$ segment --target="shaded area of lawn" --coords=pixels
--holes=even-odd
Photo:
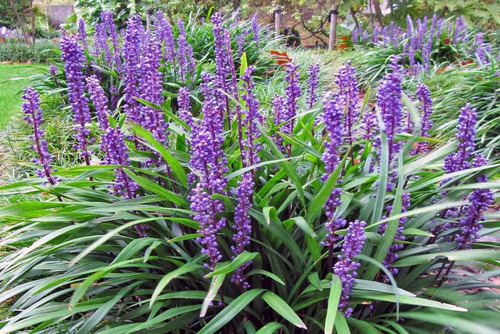
[[[29,77],[38,73],[40,69],[46,67],[46,65],[20,64],[16,64],[0,63],[0,130],[5,129],[11,118],[15,113],[19,112],[22,104],[22,89],[30,83]]]

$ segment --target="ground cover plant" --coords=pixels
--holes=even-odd
[[[357,70],[349,61],[341,65],[333,76],[309,54],[273,52],[278,43],[255,21],[243,22],[214,13],[204,22],[170,22],[160,13],[155,14],[151,30],[146,29],[139,16],[129,18],[123,37],[117,32],[111,12],[104,12],[91,37],[82,21],[77,32],[66,31],[61,38],[61,61],[35,86],[24,89],[23,117],[31,131],[33,176],[0,187],[0,195],[11,203],[0,208],[0,219],[4,223],[0,269],[0,301],[10,307],[0,324],[2,332],[133,333],[197,332],[258,333],[428,333],[446,328],[465,333],[497,333],[498,295],[491,279],[498,275],[498,212],[493,210],[498,183],[493,182],[500,166],[492,148],[477,141],[480,119],[471,100],[453,110],[459,123],[447,137],[431,136],[435,111],[431,88],[423,82],[408,86],[404,58],[394,53],[383,66],[381,78],[361,92]],[[57,166],[43,116],[55,109],[71,115],[75,162]]]

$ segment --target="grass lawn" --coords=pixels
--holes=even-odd
[[[12,64],[0,63],[0,130],[4,129],[13,115],[18,112],[20,112],[22,101],[21,95],[21,90],[29,84],[29,80],[27,78],[32,75],[37,73],[38,69],[48,66],[46,65],[20,64]],[[11,80],[14,78],[23,78],[18,80]]]

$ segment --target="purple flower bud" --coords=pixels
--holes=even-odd
[[[280,129],[283,122],[285,110],[284,107],[284,102],[283,97],[275,93],[274,98],[273,96],[272,111],[274,118],[274,123],[275,125],[280,127]],[[283,152],[284,152],[283,142],[283,138],[278,134],[273,135],[273,139],[278,148]]]

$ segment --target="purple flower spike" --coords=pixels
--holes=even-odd
[[[202,76],[202,92],[206,95],[202,106],[203,120],[195,125],[193,131],[191,150],[191,157],[189,165],[193,172],[189,175],[191,183],[198,181],[196,187],[192,189],[189,198],[191,202],[191,208],[195,213],[192,218],[199,222],[201,228],[198,232],[203,235],[196,240],[203,245],[202,252],[209,256],[209,263],[205,264],[209,269],[214,270],[216,263],[223,258],[218,250],[217,235],[218,231],[226,224],[225,218],[220,218],[216,216],[224,210],[224,203],[220,200],[212,199],[212,195],[226,193],[227,178],[223,175],[228,171],[227,162],[222,146],[224,141],[223,132],[223,123],[224,117],[218,108],[217,97],[210,93],[209,88],[213,78],[205,72]]]
[[[111,63],[119,74],[122,70],[120,54],[119,38],[116,26],[114,22],[113,13],[112,11],[104,11],[101,15],[101,19],[104,25],[108,32],[113,48],[112,62]]]
[[[341,110],[345,115],[343,126],[345,137],[346,135],[346,142],[351,143],[355,141],[354,126],[359,116],[359,108],[358,104],[359,98],[359,92],[355,69],[349,62],[341,67],[336,75],[336,83],[338,86],[339,102],[339,106]]]
[[[476,132],[475,128],[476,122],[476,110],[471,108],[469,103],[461,110],[458,121],[458,131],[456,136],[458,140],[457,146],[460,150],[451,154],[445,159],[444,169],[446,173],[452,173],[470,168],[469,159],[475,147],[474,140]]]
[[[363,116],[362,121],[361,127],[364,132],[363,133],[363,139],[368,140],[373,140],[375,136],[375,134],[379,132],[377,117],[374,111],[367,110]]]
[[[322,117],[325,125],[325,129],[328,137],[325,143],[325,150],[322,157],[322,160],[325,164],[325,172],[322,177],[325,181],[333,173],[339,164],[343,132],[341,124],[342,120],[342,112],[338,106],[338,96],[334,99],[324,102],[323,116]],[[337,238],[334,233],[337,229],[341,228],[345,225],[346,221],[340,218],[334,218],[335,210],[341,203],[340,199],[341,193],[341,188],[337,188],[333,190],[324,206],[326,213],[327,221],[325,224],[327,231],[326,241],[321,244],[327,247],[333,247],[334,244]]]
[[[91,122],[91,120],[87,97],[85,97],[83,75],[82,70],[85,65],[86,60],[83,52],[83,48],[79,45],[76,37],[68,34],[64,34],[61,40],[61,58],[65,63],[65,70],[69,92],[69,98],[74,114],[74,122],[78,124],[79,128],[76,138],[78,142],[78,147],[81,151],[81,155],[87,165],[90,165],[90,156],[88,150],[88,138],[90,131],[86,128],[86,124]]]
[[[430,95],[430,91],[425,84],[418,84],[416,94],[417,98],[420,103],[419,108],[422,118],[421,137],[429,137],[429,131],[432,126],[432,121],[430,117],[433,111],[432,100]],[[420,142],[417,145],[416,149],[411,152],[412,154],[416,154],[428,151],[428,144]]]
[[[83,19],[79,19],[78,21],[79,29],[78,37],[82,42],[85,48],[86,49],[88,50],[87,34],[86,33],[85,22]]]
[[[252,205],[251,201],[253,194],[253,172],[247,172],[242,175],[242,180],[238,182],[238,187],[235,192],[235,194],[238,199],[238,203],[235,208],[234,221],[234,227],[235,233],[233,236],[233,240],[236,246],[231,246],[231,249],[235,257],[241,254],[250,243],[251,231],[252,231],[251,220],[248,212]],[[237,285],[244,289],[248,289],[250,285],[247,281],[244,275],[244,270],[249,266],[251,262],[248,262],[237,269],[232,276],[231,281]]]
[[[255,85],[251,76],[255,69],[254,67],[249,67],[241,78],[243,92],[241,96],[244,102],[246,107],[243,112],[244,114],[243,125],[246,138],[243,141],[244,150],[242,152],[243,163],[244,167],[251,166],[260,162],[260,159],[257,154],[261,148],[261,144],[256,142],[260,138],[260,134],[257,128],[257,124],[263,122],[263,117],[259,112],[259,102],[253,90]]]
[[[179,67],[181,80],[183,81],[187,80],[187,74],[193,72],[195,68],[193,56],[193,50],[191,45],[187,41],[186,33],[183,21],[179,19],[178,22],[179,35],[177,40],[178,48],[177,52],[179,57]]]
[[[272,108],[274,119],[274,123],[275,125],[280,127],[281,129],[281,123],[283,122],[285,109],[284,108],[284,102],[283,97],[279,95],[276,93],[273,98]],[[283,152],[284,152],[283,142],[283,138],[278,134],[273,135],[273,139],[278,148]]]
[[[135,98],[140,95],[139,94],[137,86],[140,75],[139,72],[139,61],[141,53],[141,42],[144,37],[142,24],[140,20],[140,16],[137,15],[129,18],[124,43],[124,103],[125,101],[124,109],[129,119],[133,122],[141,124],[141,117],[139,108],[139,104]]]
[[[325,173],[322,179],[326,180],[330,174],[334,172],[340,161],[340,156],[343,132],[342,125],[342,118],[343,114],[341,109],[339,108],[338,95],[335,98],[324,102],[324,107],[322,116],[328,137],[325,143],[325,150],[323,154],[322,159],[325,164]]]
[[[482,228],[481,221],[484,220],[484,213],[487,209],[494,201],[494,197],[492,191],[489,189],[475,189],[469,197],[469,204],[465,211],[465,217],[458,222],[459,230],[455,237],[457,241],[457,249],[470,249],[470,244],[475,242],[479,237],[479,232]],[[474,157],[473,164],[474,167],[480,167],[486,165],[488,161],[482,154],[479,154]],[[477,182],[487,182],[487,176],[484,173],[477,178]]]
[[[163,15],[161,11],[158,11],[155,20],[155,32],[160,43],[163,43],[164,49],[164,58],[166,62],[175,63],[175,43],[172,30],[172,27],[170,23]]]
[[[257,13],[255,13],[252,18],[251,25],[252,23],[252,29],[255,43],[258,44],[259,40],[258,39],[259,26],[257,18]]]
[[[99,80],[94,74],[86,79],[88,91],[95,108],[98,121],[99,129],[105,130],[109,127],[108,116],[110,112],[107,104],[108,100],[106,96],[104,91],[100,85]]]
[[[360,254],[364,245],[366,238],[365,233],[363,228],[366,226],[366,222],[357,220],[350,223],[347,232],[342,249],[342,255],[338,255],[338,262],[335,263],[334,268],[334,273],[339,276],[342,283],[342,291],[340,301],[338,307],[339,310],[343,310],[346,317],[351,317],[353,310],[350,306],[349,297],[352,291],[353,284],[357,274],[356,270],[359,268],[360,264],[353,259]]]
[[[163,101],[162,91],[163,87],[163,76],[159,69],[161,53],[160,47],[154,35],[150,34],[148,43],[141,62],[141,76],[139,80],[139,95],[141,98],[157,105],[161,105]],[[140,107],[141,112],[140,123],[143,127],[151,131],[154,138],[164,145],[167,141],[168,130],[167,132],[168,125],[165,120],[163,111],[142,104]]]
[[[377,104],[380,109],[385,128],[384,130],[387,136],[389,151],[389,164],[396,160],[395,159],[401,147],[401,143],[395,143],[394,136],[402,131],[401,126],[403,106],[401,101],[402,97],[402,89],[401,85],[402,81],[402,76],[400,72],[401,68],[398,64],[398,58],[394,57],[391,64],[389,66],[393,71],[385,75],[379,88],[377,95]],[[392,175],[387,184],[387,191],[392,191],[394,187],[394,181],[395,175]]]
[[[377,95],[377,104],[380,109],[386,132],[389,146],[389,160],[390,162],[399,151],[401,144],[394,143],[394,136],[401,132],[402,109],[403,109],[402,100],[402,89],[401,84],[402,80],[402,76],[400,72],[401,68],[397,63],[398,59],[395,57],[389,67],[391,68],[392,72],[385,75],[379,88]]]
[[[284,126],[283,132],[289,135],[293,134],[294,124],[294,119],[296,115],[298,108],[298,99],[302,94],[299,82],[299,74],[298,70],[299,66],[298,64],[288,63],[286,70],[287,75],[286,75],[285,79],[287,82],[287,86],[285,90],[285,112],[283,121],[287,122]],[[288,149],[290,152],[290,147]]]
[[[307,81],[307,99],[306,104],[309,109],[312,109],[318,98],[317,89],[318,91],[319,79],[319,72],[320,68],[319,64],[312,64],[309,68],[309,77]]]
[[[36,171],[37,176],[41,178],[46,177],[48,182],[52,185],[57,184],[57,179],[50,174],[55,171],[51,165],[54,157],[49,153],[46,140],[44,138],[45,134],[41,128],[42,118],[42,111],[40,107],[39,97],[40,97],[39,93],[31,87],[27,87],[24,91],[22,98],[26,101],[22,107],[24,114],[25,112],[24,120],[33,126],[33,134],[29,136],[33,141],[34,145],[31,147],[38,153],[38,159],[34,161],[36,164],[40,165],[41,169]]]
[[[127,145],[125,144],[123,135],[119,128],[115,129],[109,126],[106,131],[102,136],[101,143],[106,156],[106,164],[113,165],[118,165],[129,166],[130,162]],[[122,196],[126,199],[130,199],[135,197],[135,193],[140,187],[124,172],[123,168],[117,168],[115,171],[115,182],[113,186],[114,193]]]
[[[184,87],[179,88],[178,99],[178,103],[179,107],[178,114],[180,119],[182,120],[189,126],[190,126],[192,130],[194,126],[194,123],[191,110],[190,99],[190,94],[188,89]]]

